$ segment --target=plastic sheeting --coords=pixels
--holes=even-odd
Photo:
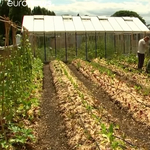
[[[28,15],[24,16],[22,26],[23,26],[31,33],[38,33],[36,34],[44,33],[71,32],[81,33],[90,32],[110,32],[117,33],[115,32],[122,33],[141,33],[149,31],[149,30],[146,25],[143,24],[138,18],[134,17],[109,17],[97,16],[93,17],[87,16],[45,16],[41,15],[27,16]]]

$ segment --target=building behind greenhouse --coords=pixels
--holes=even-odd
[[[96,57],[111,57],[116,53],[117,55],[122,54],[135,54],[137,50],[137,46],[138,40],[146,35],[149,30],[138,18],[132,17],[109,17],[97,16],[93,17],[87,16],[51,16],[36,15],[32,16],[24,16],[22,25],[29,31],[30,42],[31,41],[33,49],[34,56],[40,56],[44,62],[48,62],[53,59],[58,58],[64,61],[70,60],[76,57],[79,57],[84,59],[89,60]]]

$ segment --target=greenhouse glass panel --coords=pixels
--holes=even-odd
[[[97,43],[97,57],[101,57],[99,58],[105,57],[105,50],[106,46],[105,48],[106,45],[105,40],[106,38],[105,33],[101,33],[99,32],[96,37],[97,41],[96,39]]]
[[[34,24],[33,16],[24,16],[23,19],[23,27],[25,27],[29,32],[33,32],[34,31],[33,22]]]
[[[132,53],[137,53],[138,45],[138,39],[139,41],[138,36],[140,35],[136,34],[133,34],[132,37]]]
[[[50,60],[54,60],[56,56],[55,55],[56,51],[55,50],[55,39],[54,34],[47,34],[45,37],[45,44],[46,52],[45,50],[46,54],[46,62],[49,62]]]
[[[91,19],[91,17],[87,16],[81,16],[81,19],[86,31],[91,31],[89,32],[94,31],[95,31],[95,29],[92,24]]]
[[[66,39],[67,53],[67,60],[71,60],[76,57],[76,34],[74,33],[66,33]]]
[[[114,30],[119,32],[123,31],[123,29],[118,23],[115,19],[114,17],[109,17],[108,20],[110,24],[113,28]]]
[[[125,22],[132,30],[133,31],[137,32],[135,31],[141,31],[138,27],[133,21],[133,18],[127,17],[123,17],[123,18]]]
[[[56,52],[56,58],[61,59],[59,60],[65,61],[66,59],[66,47],[67,49],[66,45],[67,47],[66,42],[67,42],[66,39],[66,33],[65,33],[59,32],[61,33],[56,33],[55,36],[56,39],[55,40],[56,43],[55,44],[56,48],[55,46]]]
[[[91,20],[94,27],[96,31],[105,31],[105,30],[101,24],[100,23],[97,17],[91,17]]]
[[[124,48],[124,35],[122,34],[115,34],[115,53],[116,51],[117,55],[124,54],[125,49]]]
[[[134,18],[133,21],[138,27],[141,31],[149,31],[147,27],[137,18]]]
[[[40,34],[34,36],[35,43],[36,41],[35,48],[35,56],[40,58],[43,62],[45,62],[45,58],[44,53],[45,49],[44,48],[44,34],[42,34],[38,35]]]
[[[74,32],[75,32],[75,28],[73,23],[73,19],[72,16],[63,16],[63,20],[66,33],[67,31]]]
[[[52,16],[44,16],[44,31],[47,32],[52,32],[53,33],[55,29],[54,26],[54,17]]]
[[[85,29],[82,22],[80,17],[76,16],[74,16],[73,19],[73,21],[76,32],[84,32],[85,30]]]
[[[131,33],[132,31],[132,30],[126,23],[123,19],[124,18],[119,17],[115,17],[115,19],[121,27],[123,30],[123,31]]]
[[[132,53],[131,40],[131,35],[129,34],[125,34],[124,37],[124,48],[125,52],[123,53],[128,54]]]
[[[114,33],[107,33],[106,36],[106,52],[105,57],[109,58],[113,56],[115,52],[115,48],[114,37]]]
[[[87,51],[85,51],[87,54],[87,59],[89,60],[93,60],[91,59],[95,58],[96,54],[95,51],[96,53],[96,38],[95,33],[89,33],[85,36],[88,36],[86,38],[87,42],[86,40],[86,45],[85,50]]]
[[[86,51],[87,41],[87,37],[86,33],[82,34],[77,34],[77,57],[79,57],[83,59],[87,58],[86,57]]]
[[[55,16],[54,19],[54,23],[55,27],[54,28],[56,32],[65,32],[64,22],[63,21],[62,16]]]
[[[34,16],[34,25],[33,23],[34,32],[44,32],[44,16],[40,16],[42,15],[38,16]]]
[[[99,21],[105,30],[106,31],[110,32],[108,31],[114,31],[114,30],[109,22],[108,17],[100,17],[98,16]]]

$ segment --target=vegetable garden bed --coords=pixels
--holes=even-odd
[[[133,87],[129,87],[126,83],[120,80],[119,80],[114,76],[110,76],[107,74],[103,72],[103,73],[97,68],[94,67],[89,63],[79,59],[78,60],[74,60],[73,63],[85,76],[89,78],[94,82],[104,89],[112,98],[117,104],[118,102],[120,106],[128,110],[129,113],[132,114],[133,118],[137,121],[144,123],[149,126],[150,124],[150,116],[149,97],[148,95],[147,99],[137,92]]]
[[[59,99],[59,104],[61,113],[64,118],[67,131],[66,130],[69,141],[68,142],[72,149],[77,149],[81,150],[84,149],[88,150],[97,149],[139,149],[134,144],[134,140],[127,138],[129,137],[124,137],[122,132],[117,125],[113,124],[114,123],[109,120],[113,120],[112,117],[104,107],[102,107],[97,99],[94,98],[90,92],[74,75],[67,66],[63,62],[55,60],[50,63],[50,69],[52,70],[52,74],[55,87],[56,87],[57,95]],[[98,80],[106,91],[110,90],[113,95],[113,99],[117,98],[116,99],[121,105],[129,110],[135,109],[130,106],[129,107],[128,96],[121,101],[119,101],[117,95],[122,92],[124,85],[128,89],[124,83],[117,82],[117,79],[110,78],[105,74],[99,74],[99,71],[97,71],[88,63],[81,60],[74,60],[73,63],[83,74],[95,82]],[[145,108],[140,108],[140,110],[136,110],[139,108],[139,104],[137,101],[136,104],[137,109],[134,110],[133,117],[137,117],[139,115],[138,119],[142,116],[141,112]],[[114,83],[113,82],[117,83],[117,85],[113,87]],[[146,120],[142,119],[142,122]],[[124,99],[128,99],[124,101]]]

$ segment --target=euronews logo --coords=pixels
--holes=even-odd
[[[20,1],[16,0],[18,1],[12,0],[8,0],[7,3],[7,5],[10,7],[14,7],[12,6],[16,7],[21,6],[26,7],[27,5],[26,0],[18,0]]]

